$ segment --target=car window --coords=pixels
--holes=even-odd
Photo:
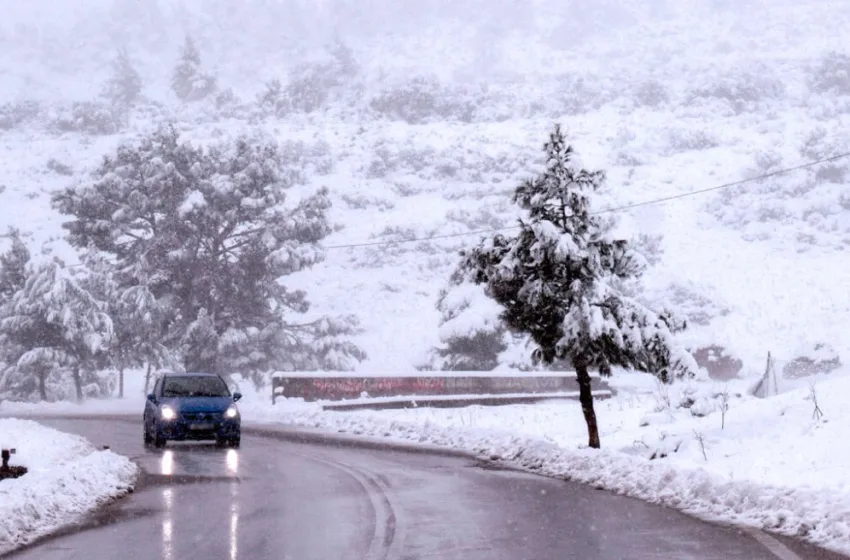
[[[218,377],[184,376],[169,376],[164,381],[162,397],[225,397],[230,395],[229,390],[223,380]]]
[[[156,381],[153,392],[155,396],[160,396],[161,394],[162,378],[161,378]]]

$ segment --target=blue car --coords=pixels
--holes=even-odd
[[[152,393],[147,396],[143,418],[144,444],[163,447],[168,440],[215,440],[218,445],[240,446],[241,437],[241,417],[235,404],[242,396],[238,392],[231,394],[224,380],[219,375],[200,373],[167,373],[158,378]]]

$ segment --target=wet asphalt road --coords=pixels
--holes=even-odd
[[[18,560],[54,559],[71,560],[190,560],[194,559],[259,560],[410,560],[415,559],[466,560],[660,559],[835,560],[842,557],[790,540],[761,542],[746,532],[706,523],[671,510],[570,483],[518,473],[481,468],[471,459],[394,450],[381,450],[288,441],[274,437],[244,434],[241,450],[219,449],[212,445],[170,443],[163,451],[144,448],[139,420],[91,420],[39,419],[41,423],[89,438],[95,445],[107,445],[137,462],[145,470],[134,493],[88,518],[83,525],[9,556]]]

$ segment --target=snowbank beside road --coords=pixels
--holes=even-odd
[[[614,399],[596,402],[604,450],[586,450],[586,429],[577,403],[568,402],[498,407],[469,407],[462,409],[416,409],[383,411],[323,412],[316,405],[288,400],[273,406],[249,394],[241,406],[245,421],[281,422],[297,426],[431,444],[474,452],[501,463],[550,476],[573,480],[678,509],[703,518],[740,524],[805,539],[850,554],[850,450],[843,444],[850,429],[850,411],[843,403],[850,390],[850,376],[820,381],[814,389],[822,416],[818,419],[809,387],[762,400],[747,396],[746,389],[751,383],[741,381],[725,385],[708,383],[665,387],[623,387]],[[728,406],[724,420],[722,410],[724,399]]]
[[[27,466],[29,473],[19,478],[0,481],[0,554],[33,541],[77,520],[84,514],[107,501],[123,495],[130,491],[138,472],[136,465],[126,458],[109,451],[100,451],[83,438],[41,426],[35,422],[10,418],[0,419],[0,448],[17,448],[17,453],[12,456],[11,464]]]

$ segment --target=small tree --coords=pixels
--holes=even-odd
[[[434,366],[445,371],[487,371],[495,369],[499,364],[499,355],[508,348],[506,340],[509,335],[505,326],[499,316],[501,309],[498,304],[488,298],[481,287],[464,282],[462,276],[454,274],[448,288],[441,291],[436,308],[441,312],[439,335],[442,344],[432,351]]]
[[[515,237],[497,235],[462,255],[459,271],[470,281],[484,285],[488,294],[504,308],[502,318],[511,329],[528,334],[537,346],[533,354],[534,361],[550,364],[557,359],[567,359],[575,368],[580,390],[580,401],[588,429],[590,447],[599,448],[600,443],[591,389],[591,369],[609,377],[614,366],[638,369],[654,373],[664,382],[697,371],[692,358],[674,344],[672,334],[686,326],[667,312],[654,312],[632,298],[625,296],[614,287],[641,274],[644,264],[630,248],[627,241],[614,239],[611,234],[612,223],[604,221],[590,212],[592,196],[604,182],[603,172],[577,169],[572,165],[573,151],[566,143],[560,127],[556,126],[545,146],[546,170],[537,177],[523,182],[516,190],[512,199],[527,215],[519,221],[520,233]]]
[[[180,100],[188,102],[200,100],[217,90],[216,79],[203,71],[200,54],[193,40],[187,36],[182,49],[180,57],[172,73],[171,86],[173,91]]]
[[[111,74],[102,91],[101,96],[112,105],[120,110],[125,111],[131,107],[141,94],[142,86],[142,80],[139,74],[133,66],[126,51],[121,49],[112,63],[111,68]]]
[[[28,267],[25,285],[4,308],[0,328],[3,338],[20,351],[15,364],[19,371],[37,376],[40,399],[48,399],[46,388],[47,377],[59,369],[70,370],[72,377],[77,401],[81,402],[84,395],[84,385],[94,379],[108,347],[112,333],[112,324],[101,303],[95,299],[65,267],[53,261]]]
[[[10,228],[6,236],[11,242],[10,248],[0,256],[0,305],[9,301],[14,294],[24,286],[26,278],[26,266],[30,259],[30,252],[21,239],[20,232],[14,228]]]

